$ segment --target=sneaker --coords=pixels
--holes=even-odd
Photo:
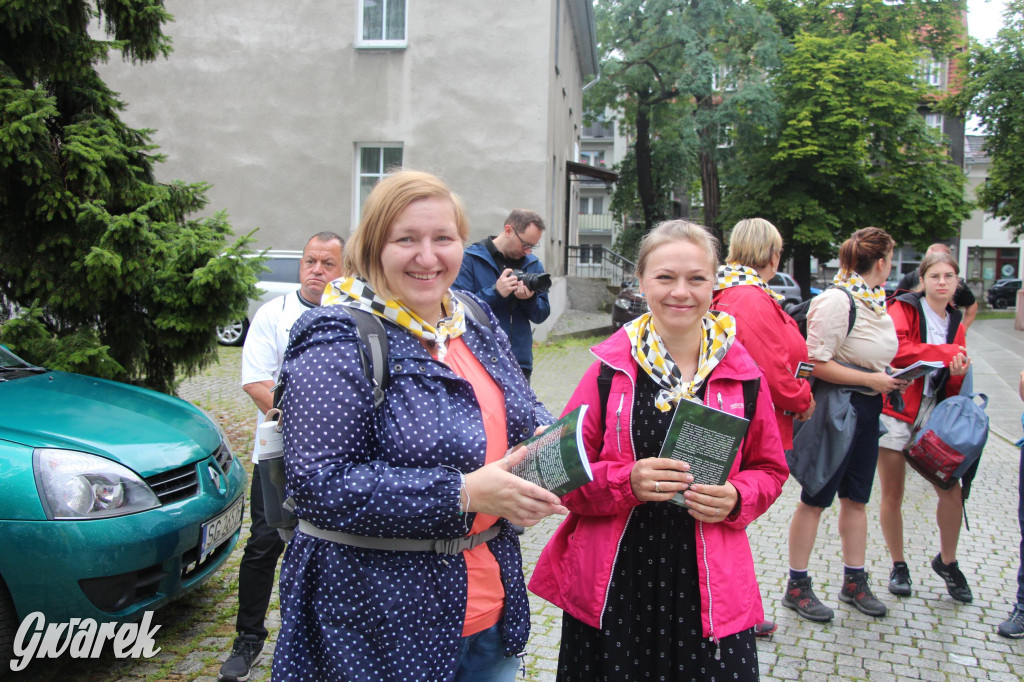
[[[864,614],[876,617],[884,617],[887,613],[887,607],[873,595],[868,584],[868,572],[857,573],[844,576],[844,583],[839,595],[839,600],[852,605]]]
[[[778,627],[775,622],[769,620],[765,620],[753,626],[753,634],[757,637],[766,637],[771,638],[773,634],[777,629]]]
[[[264,646],[263,640],[254,635],[242,634],[235,639],[230,656],[220,668],[218,679],[222,682],[243,682],[249,678],[251,668],[258,662],[258,658]]]
[[[911,582],[908,565],[902,562],[895,562],[892,570],[890,574],[888,588],[891,593],[898,596],[911,596]]]
[[[1017,639],[1024,638],[1024,611],[1017,606],[1010,615],[1009,619],[999,625],[997,631],[999,635],[1010,638]]]
[[[806,619],[818,622],[826,622],[831,621],[834,615],[833,610],[820,602],[811,588],[811,577],[796,580],[790,579],[787,585],[786,591],[782,599],[782,605],[793,610]]]
[[[972,592],[963,573],[959,569],[957,560],[949,564],[944,564],[941,559],[941,553],[933,559],[931,564],[933,569],[945,582],[948,593],[953,599],[965,603],[971,603],[973,598]]]

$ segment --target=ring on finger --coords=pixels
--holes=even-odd
[[[719,512],[718,508],[714,508],[714,512],[713,516],[717,518]]]
[[[660,488],[660,481],[655,481],[655,492],[659,494],[661,493]]]

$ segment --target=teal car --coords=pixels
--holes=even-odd
[[[49,623],[69,622],[72,618],[111,622],[134,621],[208,579],[229,556],[240,536],[246,475],[241,462],[234,457],[222,429],[200,409],[179,399],[134,386],[31,366],[0,345],[0,651],[8,647],[19,620],[40,611]]]

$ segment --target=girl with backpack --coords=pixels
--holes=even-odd
[[[958,285],[959,266],[950,253],[930,252],[918,266],[924,291],[905,293],[892,300],[889,307],[899,342],[897,354],[892,363],[894,367],[906,367],[917,361],[941,361],[945,368],[916,379],[904,393],[902,410],[886,399],[881,420],[888,432],[880,438],[878,470],[881,489],[880,524],[893,563],[888,590],[897,596],[911,595],[911,577],[904,553],[902,506],[906,469],[903,451],[913,445],[914,438],[936,405],[946,397],[958,394],[970,361],[966,353],[962,313],[950,303]],[[972,592],[955,559],[963,510],[962,484],[958,482],[946,491],[936,486],[940,552],[931,562],[932,568],[943,579],[951,598],[966,603],[972,602]],[[969,487],[973,469],[964,478],[964,485]]]

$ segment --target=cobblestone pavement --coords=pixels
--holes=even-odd
[[[810,567],[819,596],[837,611],[834,622],[824,625],[807,622],[779,604],[785,576],[788,523],[798,498],[799,486],[791,479],[778,502],[748,529],[767,615],[781,626],[772,639],[758,642],[761,675],[764,680],[899,680],[1024,679],[1024,640],[1007,640],[995,634],[995,626],[1006,617],[1015,588],[1019,537],[1016,518],[1018,451],[1009,441],[1020,436],[1021,401],[1016,396],[1017,375],[1024,366],[1024,333],[1013,331],[1012,320],[978,321],[967,337],[976,368],[975,389],[989,394],[993,429],[968,508],[971,531],[962,533],[959,560],[976,596],[969,606],[952,601],[928,564],[939,548],[934,518],[934,494],[922,478],[909,474],[904,512],[908,561],[914,584],[914,596],[902,599],[889,595],[885,587],[890,563],[879,531],[877,499],[869,505],[868,566],[874,591],[890,607],[887,618],[870,618],[837,601],[842,564],[834,510],[825,513]],[[149,661],[118,661],[108,654],[98,661],[39,661],[15,679],[134,680],[213,680],[233,638],[237,565],[241,554],[241,541],[224,569],[193,594],[157,612],[159,654]],[[182,385],[179,394],[201,406],[224,423],[237,453],[244,458],[251,449],[252,408],[237,384],[240,354],[237,349],[222,349],[220,363]],[[536,392],[557,415],[592,359],[584,341],[562,341],[538,348],[533,378]],[[554,680],[560,630],[560,610],[531,595],[533,628],[526,661],[526,680]],[[521,536],[527,576],[559,519],[548,519]],[[276,594],[268,620],[271,636],[251,680],[269,680],[273,642],[279,626]]]

